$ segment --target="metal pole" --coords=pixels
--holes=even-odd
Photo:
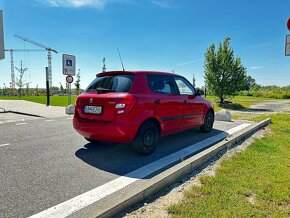
[[[71,83],[68,83],[68,105],[72,104],[71,103]]]
[[[47,98],[47,102],[46,106],[49,106],[50,104],[50,99],[49,84],[49,78],[48,71],[48,67],[44,68],[46,69],[46,88]]]

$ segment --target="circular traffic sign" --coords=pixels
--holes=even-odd
[[[67,83],[72,83],[73,81],[73,77],[70,75],[69,74],[66,78]]]
[[[288,30],[290,30],[290,19],[289,17],[287,24]]]

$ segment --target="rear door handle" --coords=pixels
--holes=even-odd
[[[160,104],[162,102],[158,99],[153,102],[156,104]]]

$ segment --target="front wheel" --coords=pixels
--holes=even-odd
[[[154,123],[149,122],[144,124],[140,127],[140,128],[132,145],[134,152],[141,155],[148,155],[152,153],[156,149],[159,139],[160,135],[159,131],[157,127]]]
[[[203,125],[200,128],[200,130],[203,132],[211,132],[213,126],[214,120],[214,116],[212,112],[211,111],[207,112],[207,113],[205,117]]]

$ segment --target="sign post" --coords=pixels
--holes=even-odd
[[[47,102],[46,106],[48,107],[50,104],[50,95],[49,82],[49,78],[48,67],[45,67],[46,73],[46,90],[47,98]]]
[[[68,105],[72,104],[71,103],[71,84],[73,81],[73,77],[69,75],[66,77],[66,81],[68,84]]]
[[[290,56],[290,35],[286,35],[285,46],[285,54],[286,56]],[[288,30],[290,31],[290,18],[288,18],[287,25]]]
[[[0,10],[0,60],[4,59],[5,58],[4,43],[4,35],[3,20],[3,12],[4,11]]]
[[[66,80],[66,81],[68,85],[68,105],[72,104],[71,103],[71,84],[73,81],[73,76],[75,76],[76,60],[75,56],[66,54],[63,54],[62,58],[63,64],[63,75],[67,75]]]

